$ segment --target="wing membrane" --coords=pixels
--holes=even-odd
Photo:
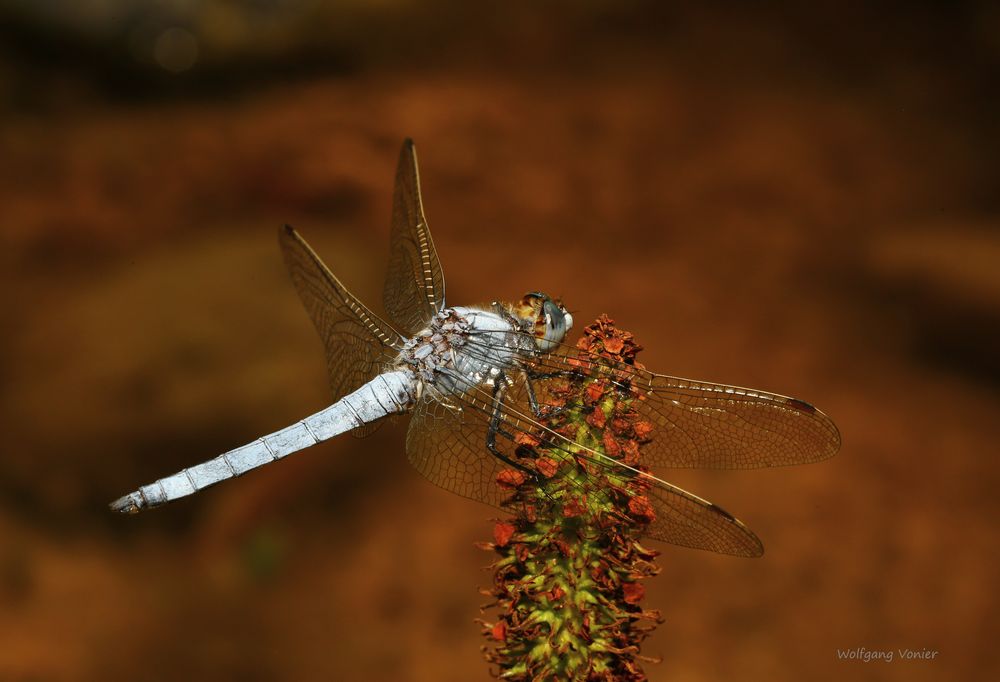
[[[659,436],[647,451],[652,467],[688,467],[726,469],[745,469],[813,463],[833,456],[840,449],[840,433],[829,417],[808,403],[797,399],[757,390],[690,380],[640,371],[637,384],[646,393],[639,409],[654,425]]]
[[[392,327],[373,313],[362,303],[335,277],[301,236],[289,225],[279,231],[279,241],[285,261],[293,283],[322,340],[325,351],[331,388],[335,401],[375,377],[397,349],[402,347],[404,340]],[[355,435],[366,435],[376,429],[381,422],[375,422],[354,430]]]
[[[656,518],[648,529],[648,536],[674,545],[707,550],[723,554],[752,558],[763,555],[763,545],[757,536],[744,524],[720,507],[673,485],[658,480],[647,493],[656,511]]]
[[[489,389],[468,382],[464,394],[441,403],[426,398],[414,412],[407,438],[407,450],[410,461],[420,473],[437,485],[451,492],[499,507],[508,493],[496,484],[497,473],[510,466],[489,453],[484,445],[491,415],[492,396]],[[658,517],[646,530],[649,537],[677,545],[746,557],[760,556],[763,551],[760,541],[745,525],[717,506],[655,477],[643,475],[650,487],[649,496]],[[515,381],[504,397],[501,428],[512,436],[546,431],[551,440],[567,450],[579,450],[579,446],[541,424],[532,417],[523,381]],[[596,465],[612,467],[625,465],[591,450],[583,455]],[[514,458],[512,442],[503,443],[509,457]]]
[[[394,192],[389,265],[383,295],[384,306],[392,322],[405,334],[412,336],[423,329],[432,317],[444,308],[445,284],[442,271],[423,210],[416,153],[412,140],[406,139],[403,144],[398,163]]]
[[[489,422],[486,405],[472,395],[466,400],[454,400],[449,404],[430,399],[422,400],[413,412],[407,434],[406,447],[409,462],[428,480],[446,490],[464,497],[499,507],[506,494],[496,485],[496,478],[500,471],[510,467],[486,450],[486,436]]]
[[[832,457],[840,449],[841,439],[838,429],[827,415],[804,401],[764,391],[685,379],[653,373],[633,366],[599,367],[610,379],[623,387],[631,383],[641,390],[644,399],[633,405],[642,418],[654,425],[656,437],[643,450],[644,464],[657,471],[671,468],[749,469],[814,463]],[[578,371],[577,350],[564,345],[558,352],[539,357],[531,363],[535,370],[551,375]],[[490,342],[485,337],[478,342],[481,346]]]

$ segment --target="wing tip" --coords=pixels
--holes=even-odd
[[[819,411],[815,406],[808,402],[797,398],[788,398],[787,402],[790,407],[809,414],[814,414]]]
[[[788,398],[789,407],[810,415],[824,422],[830,434],[830,439],[824,455],[823,459],[827,459],[833,456],[839,452],[842,446],[842,435],[840,430],[832,419],[825,413],[810,403],[796,398]]]
[[[717,504],[709,502],[708,508],[722,516],[740,531],[740,540],[745,541],[731,548],[732,552],[724,550],[724,553],[743,558],[759,558],[763,556],[764,552],[763,544],[759,537],[742,522]]]
[[[824,427],[827,433],[827,439],[825,443],[819,446],[822,455],[812,461],[815,462],[824,461],[833,457],[841,450],[843,443],[841,431],[834,421],[823,411],[810,405],[812,411],[808,413]]]
[[[763,557],[764,553],[764,547],[762,542],[755,534],[748,530],[747,532],[749,533],[753,540],[750,550],[745,553],[738,555],[744,558],[749,558],[754,559]]]
[[[832,436],[830,453],[829,457],[832,457],[840,451],[843,445],[842,433],[835,423],[828,416],[827,419],[832,429]]]
[[[743,541],[737,546],[732,548],[732,551],[727,551],[724,553],[740,558],[747,558],[752,559],[761,558],[764,554],[764,545],[757,535],[738,520],[734,519],[736,524],[742,532],[741,540]]]

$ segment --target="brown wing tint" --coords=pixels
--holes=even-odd
[[[653,373],[631,367],[622,367],[625,373],[618,376],[613,368],[605,368],[609,378],[623,386],[631,383],[642,392],[643,400],[633,405],[642,417],[654,426],[655,438],[643,448],[643,463],[657,471],[672,468],[748,469],[811,463],[830,458],[839,450],[841,442],[839,431],[830,418],[813,406],[801,400],[758,390],[690,380]],[[578,352],[565,346],[560,352],[548,354],[531,363],[537,371],[552,374],[576,372],[573,356]]]
[[[332,391],[335,401],[375,377],[404,342],[400,335],[359,301],[330,271],[300,235],[289,225],[279,231],[279,241],[287,267],[294,285],[323,342]],[[377,428],[380,421],[354,430],[355,435],[366,435]]]
[[[394,192],[389,265],[383,293],[384,306],[392,322],[405,334],[412,336],[421,331],[435,314],[444,308],[445,286],[443,274],[423,211],[416,154],[412,140],[406,139],[403,144],[399,158]]]
[[[718,506],[667,483],[657,480],[647,493],[656,511],[656,518],[650,526],[647,533],[649,537],[676,545],[697,549],[703,549],[723,554],[752,558],[763,555],[763,545],[757,536],[740,521]]]
[[[745,469],[813,463],[831,457],[839,450],[841,442],[839,431],[828,416],[804,401],[763,391],[689,380],[641,371],[635,383],[645,396],[638,409],[655,427],[656,438],[643,450],[646,461],[653,468],[686,467],[725,469]]]
[[[448,491],[498,507],[507,494],[496,485],[497,473],[511,467],[489,453],[485,446],[491,411],[491,394],[488,389],[470,384],[464,394],[450,399],[450,406],[427,399],[419,404],[413,415],[407,438],[407,451],[410,461],[418,471],[432,482]],[[745,557],[761,556],[763,548],[758,538],[743,524],[719,507],[661,480],[650,477],[649,498],[656,512],[656,520],[647,530],[648,537],[677,545]],[[520,433],[536,433],[545,428],[531,417],[523,382],[515,382],[506,395],[503,405],[502,429],[514,436]],[[595,452],[591,460],[595,465],[614,467],[620,464]],[[512,442],[502,440],[497,444],[509,456],[513,456]],[[573,443],[549,430],[550,439],[564,443],[568,449]]]
[[[458,495],[499,507],[506,494],[496,484],[496,478],[500,471],[511,467],[492,455],[485,446],[488,426],[487,405],[473,395],[461,400],[453,400],[451,407],[428,398],[419,403],[413,412],[407,435],[406,448],[408,459],[418,472],[436,485]],[[508,449],[509,443],[504,443],[501,449]]]

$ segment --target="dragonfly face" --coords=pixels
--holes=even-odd
[[[541,352],[549,352],[557,348],[573,325],[573,318],[560,301],[554,300],[546,294],[538,292],[530,292],[524,296],[520,302],[514,306],[513,311],[515,316],[529,323],[535,338],[535,344]]]

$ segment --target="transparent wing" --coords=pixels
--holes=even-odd
[[[500,471],[511,467],[492,455],[485,447],[489,418],[483,416],[486,406],[477,407],[458,399],[445,404],[428,398],[419,402],[412,415],[407,435],[406,448],[409,461],[428,480],[444,489],[461,496],[499,507],[506,495],[496,484],[496,478]]]
[[[429,320],[445,306],[445,284],[443,274],[423,211],[416,154],[412,140],[408,139],[403,142],[398,164],[394,192],[389,265],[383,295],[384,306],[392,322],[405,334],[412,336],[423,329]]]
[[[683,467],[726,469],[746,469],[811,463],[830,458],[839,450],[841,442],[839,431],[829,417],[810,404],[801,400],[757,390],[690,380],[640,371],[636,383],[646,394],[638,409],[655,427],[660,436],[651,443],[647,453],[649,465],[654,468]]]
[[[746,525],[718,506],[679,488],[658,480],[647,493],[656,511],[656,518],[648,529],[647,536],[672,544],[697,549],[702,549],[718,553],[749,558],[763,556],[763,543]]]
[[[417,470],[432,482],[448,491],[498,507],[508,493],[496,484],[497,473],[511,467],[492,455],[486,448],[486,439],[492,413],[492,396],[490,389],[470,383],[463,395],[451,398],[444,404],[428,399],[419,404],[413,415],[407,438],[408,457]],[[682,546],[747,557],[761,556],[763,549],[760,541],[745,525],[720,508],[677,487],[651,476],[646,476],[650,489],[648,496],[656,511],[656,519],[649,527],[646,534],[655,539]],[[535,434],[545,430],[553,442],[562,444],[567,450],[580,448],[536,421],[532,416],[524,381],[515,381],[504,396],[500,427],[511,436],[498,444],[509,458],[515,459],[513,440],[520,434]],[[625,466],[618,462],[592,450],[588,461],[598,466]]]
[[[641,417],[653,425],[656,436],[643,450],[643,464],[656,471],[673,468],[748,469],[811,463],[832,457],[840,449],[841,441],[838,429],[829,417],[810,404],[798,399],[758,390],[690,380],[654,373],[632,366],[617,371],[611,367],[603,368],[610,380],[624,386],[630,382],[642,391],[643,400],[633,405]],[[559,350],[531,361],[534,371],[552,375],[577,371],[580,363],[574,358],[579,351],[565,345]]]
[[[325,351],[331,387],[335,401],[375,377],[382,369],[385,363],[402,347],[404,340],[392,327],[373,313],[351,293],[344,286],[323,263],[301,236],[289,225],[279,231],[279,242],[293,283],[322,340]],[[379,427],[379,420],[351,432],[360,436],[367,435]]]

